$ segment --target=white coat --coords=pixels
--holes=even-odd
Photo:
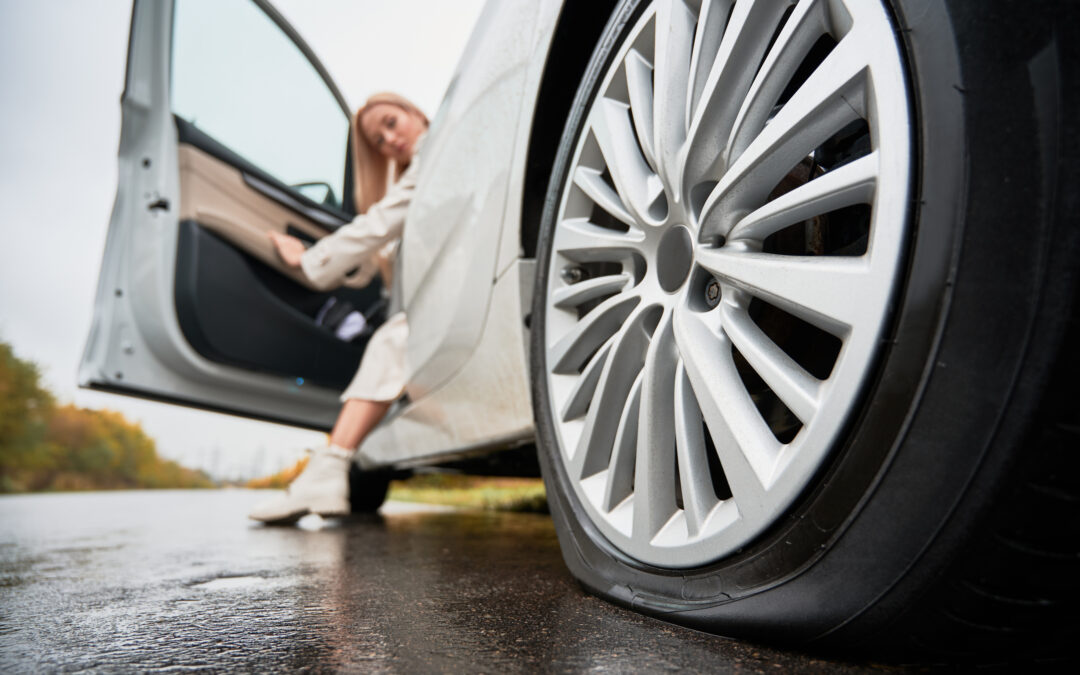
[[[416,154],[407,169],[389,189],[384,197],[355,219],[319,241],[305,252],[301,260],[301,268],[311,283],[322,290],[344,285],[358,287],[368,284],[379,270],[389,268],[402,234],[407,210],[415,188],[419,159]],[[357,373],[341,396],[341,400],[360,399],[379,401],[393,401],[402,394],[407,380],[406,346],[408,335],[408,326],[404,312],[397,312],[377,329],[368,342]]]

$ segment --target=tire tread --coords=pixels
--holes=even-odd
[[[1080,630],[1074,609],[1080,597],[1080,551],[1076,551],[1080,509],[1080,428],[1071,423],[1080,409],[1080,392],[1075,384],[1080,376],[1080,361],[1072,346],[1080,343],[1080,290],[1074,283],[1073,306],[1060,347],[1059,356],[1026,437],[1016,455],[1016,464],[1003,481],[1004,488],[971,540],[966,553],[957,559],[926,597],[926,607],[909,612],[901,621],[903,638],[889,649],[902,661],[919,652],[921,662],[986,661],[988,654],[1012,663],[1019,659],[1052,663],[1068,658]]]

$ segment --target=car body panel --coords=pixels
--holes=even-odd
[[[491,305],[492,313],[484,323],[480,341],[462,368],[446,383],[422,398],[407,405],[387,423],[373,431],[358,450],[356,461],[364,468],[391,465],[427,464],[477,451],[509,447],[531,440],[533,436],[533,419],[530,401],[527,356],[522,344],[523,324],[518,319],[529,307],[529,292],[534,272],[534,262],[519,260],[495,283]]]
[[[460,370],[478,344],[499,268],[500,236],[516,239],[521,199],[511,199],[516,184],[518,194],[524,171],[525,144],[519,130],[528,129],[544,60],[535,58],[537,50],[546,50],[555,23],[554,3],[489,2],[485,7],[451,86],[422,149],[417,191],[408,216],[402,244],[402,301],[410,323],[409,358],[412,374],[407,391],[415,401],[428,394]]]
[[[442,453],[508,445],[532,438],[533,429],[528,386],[527,335],[523,320],[531,301],[532,261],[522,261],[519,240],[521,201],[528,138],[539,84],[560,4],[551,1],[542,3],[488,2],[423,149],[423,164],[402,245],[403,298],[410,325],[408,351],[411,373],[407,387],[410,403],[364,442],[359,459],[366,466],[432,459]],[[517,31],[495,30],[495,26],[517,27]]]

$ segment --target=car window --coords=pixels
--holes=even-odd
[[[174,114],[195,125],[198,129],[253,164],[310,199],[340,209],[343,190],[349,120],[331,90],[297,45],[255,4],[246,0],[177,0],[175,10],[172,55],[171,106]]]

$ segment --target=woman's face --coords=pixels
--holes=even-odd
[[[403,165],[409,163],[415,151],[415,143],[427,128],[419,116],[393,104],[380,103],[372,106],[361,117],[360,124],[362,132],[367,140],[380,154]]]

